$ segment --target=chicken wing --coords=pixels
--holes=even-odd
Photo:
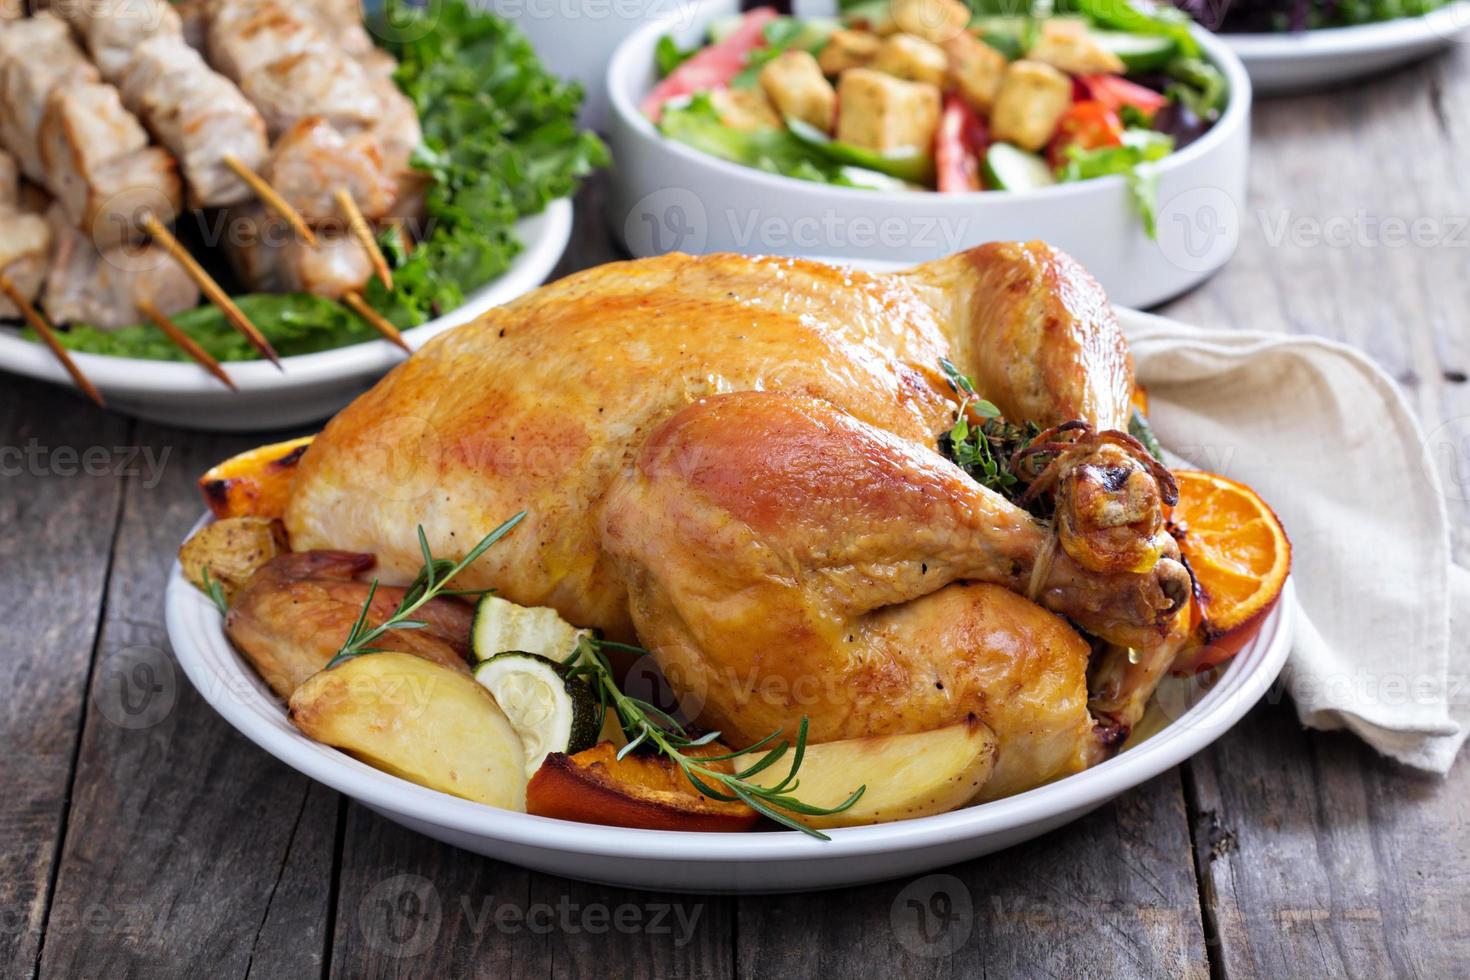
[[[1099,284],[1066,254],[1043,243],[994,242],[896,274],[936,311],[961,370],[973,377],[981,394],[1012,418],[1049,426],[1077,418],[1099,430],[1126,429],[1135,385],[1131,357],[1112,308]]]

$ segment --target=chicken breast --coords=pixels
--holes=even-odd
[[[104,79],[116,84],[132,62],[135,50],[151,38],[169,37],[183,41],[182,20],[172,4],[165,0],[88,0],[77,7],[82,13],[79,29]]]
[[[231,155],[257,173],[265,167],[269,149],[264,121],[253,105],[233,83],[208,67],[201,55],[176,34],[165,34],[148,39],[137,46],[119,84],[124,104],[143,118],[155,136],[178,157],[189,192],[189,201],[195,207],[222,207],[253,199],[254,191],[224,162]]]
[[[167,315],[194,308],[201,298],[197,286],[165,250],[157,246],[129,245],[101,250],[75,228],[61,206],[53,205],[47,216],[55,244],[43,295],[44,310],[55,323],[86,323],[106,331],[141,322],[146,319],[138,306],[139,300],[146,298]]]
[[[49,260],[51,237],[49,226],[42,216],[29,211],[21,192],[19,166],[14,157],[0,150],[0,270],[29,301],[35,301],[43,284]],[[0,294],[0,319],[20,318],[21,312],[7,297]]]
[[[7,24],[0,32],[0,145],[16,157],[24,174],[32,180],[44,183],[46,175],[38,141],[38,133],[53,90],[99,81],[98,71],[75,41],[66,22],[50,14],[41,13],[30,18]]]
[[[0,208],[0,270],[28,300],[34,302],[38,296],[46,275],[49,259],[51,236],[49,226],[43,217],[7,208]],[[20,310],[4,295],[0,295],[0,318],[12,319],[21,316]]]
[[[241,88],[265,118],[268,130],[274,138],[305,116],[319,115],[331,123],[348,131],[372,128],[382,113],[381,102],[370,81],[358,63],[336,49],[325,48],[287,55],[239,79]]]
[[[149,146],[149,137],[139,122],[122,104],[118,91],[110,85],[93,83],[63,87],[53,95],[38,132],[46,183],[74,226],[85,231],[101,249],[143,237],[141,217],[150,214],[169,225],[182,209],[182,187],[173,158],[161,148]]]
[[[272,186],[312,224],[327,222],[341,224],[345,219],[333,194],[337,188],[347,189],[368,220],[378,220],[388,213],[396,197],[394,183],[387,177],[382,156],[375,140],[361,137],[347,138],[323,117],[311,116],[299,121],[282,135],[271,151],[265,176]]]
[[[302,241],[287,224],[256,205],[243,208],[232,214],[232,231],[227,254],[238,277],[254,291],[284,293],[306,292],[336,300],[351,291],[360,291],[374,274],[368,255],[356,239],[342,232],[319,231],[317,247]]]
[[[213,0],[208,25],[207,46],[210,63],[225,75],[238,83],[247,76],[282,58],[321,48],[324,38],[310,14],[304,15],[274,0]]]

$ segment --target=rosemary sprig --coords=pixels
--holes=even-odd
[[[522,510],[487,535],[458,563],[433,557],[421,524],[417,531],[424,562],[418,575],[405,593],[396,610],[378,626],[368,629],[366,621],[380,581],[373,579],[367,597],[344,643],[323,669],[329,669],[361,655],[382,652],[375,644],[391,631],[427,628],[427,622],[410,618],[414,613],[433,598],[448,595],[482,594],[476,591],[446,589],[450,581],[514,528],[525,518],[526,512]]]
[[[219,610],[222,616],[228,614],[229,603],[224,593],[222,584],[211,576],[209,569],[205,567],[202,572],[202,583],[203,589]]]
[[[861,798],[867,787],[861,786],[837,807],[824,808],[802,803],[794,794],[800,784],[796,777],[804,757],[808,734],[808,720],[803,716],[794,746],[788,740],[777,741],[782,733],[780,728],[743,750],[714,755],[691,755],[686,751],[713,744],[721,734],[717,731],[693,737],[677,719],[649,702],[624,694],[617,686],[603,648],[646,654],[641,648],[585,637],[565,662],[572,676],[583,677],[597,691],[603,715],[609,706],[615,711],[628,742],[618,753],[619,760],[645,744],[675,763],[698,791],[708,797],[725,802],[742,802],[775,823],[826,841],[828,836],[796,819],[792,814],[825,815],[847,811]],[[779,763],[790,752],[790,767],[784,778],[774,785],[765,787],[749,781],[751,777]],[[724,772],[709,765],[764,750],[762,756],[738,771]]]

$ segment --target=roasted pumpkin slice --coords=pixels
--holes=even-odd
[[[664,757],[636,753],[617,760],[618,747],[609,740],[575,755],[551,753],[527,786],[526,805],[528,813],[586,823],[645,829],[709,832],[736,832],[748,830],[758,819],[756,812],[743,804],[719,801],[699,793],[676,764]],[[729,750],[714,744],[707,749],[708,755],[724,754]],[[709,763],[711,768],[730,766],[725,763]]]

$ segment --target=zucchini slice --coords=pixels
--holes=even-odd
[[[493,595],[486,595],[477,602],[471,633],[471,648],[475,663],[482,663],[504,652],[515,651],[536,654],[560,663],[570,657],[583,637],[592,635],[590,630],[580,630],[565,621],[554,609],[543,607],[524,607]]]
[[[548,754],[555,752],[574,754],[596,745],[600,729],[599,700],[584,681],[568,676],[569,668],[546,657],[521,651],[511,651],[498,654],[480,663],[474,670],[474,679],[490,692],[520,738],[524,750],[528,777],[535,774]]]

